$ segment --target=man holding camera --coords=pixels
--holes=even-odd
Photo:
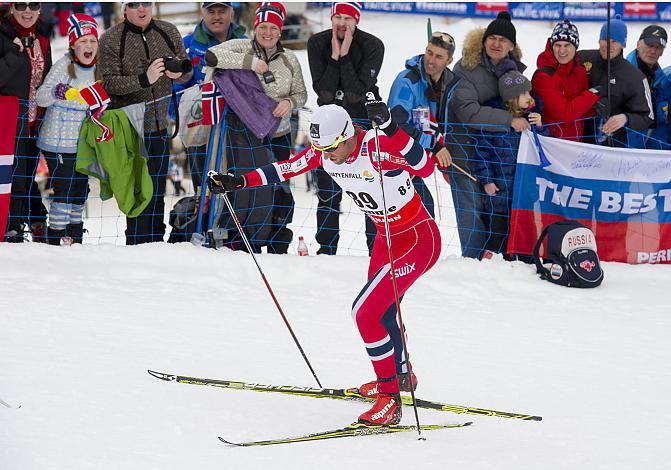
[[[127,218],[126,245],[162,241],[165,233],[164,214],[164,197],[169,161],[169,150],[168,115],[173,80],[183,84],[192,76],[192,69],[186,55],[182,39],[176,27],[170,23],[153,19],[153,2],[129,2],[123,4],[124,21],[106,31],[100,39],[99,65],[103,78],[103,86],[111,98],[111,108],[115,109],[133,104],[147,102],[144,117],[144,141],[148,156],[147,164],[154,186],[152,200],[144,211],[137,218]]]

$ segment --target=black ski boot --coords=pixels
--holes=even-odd
[[[62,237],[66,235],[66,229],[57,230],[49,227],[47,229],[47,238],[48,244],[53,245],[60,246]]]
[[[77,243],[81,244],[83,240],[83,233],[84,231],[83,226],[83,222],[76,224],[68,224],[67,229],[67,235],[71,238],[73,243]]]

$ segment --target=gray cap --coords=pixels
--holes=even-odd
[[[507,72],[500,77],[498,83],[499,91],[501,98],[505,101],[515,98],[525,92],[530,92],[532,87],[530,82],[523,74],[516,70],[512,70]]]

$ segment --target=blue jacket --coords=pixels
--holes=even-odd
[[[669,130],[668,109],[671,98],[671,77],[667,74],[669,69],[663,70],[660,66],[656,71],[655,77],[651,87],[652,104],[654,108],[655,123],[648,130],[643,133],[628,132],[628,147],[635,148],[660,149],[669,149],[669,146],[663,146],[659,141],[668,143],[670,135]],[[638,68],[637,57],[637,51],[633,50],[627,57],[627,60]]]
[[[493,197],[485,194],[487,210],[499,214],[510,215],[512,203],[517,156],[520,143],[521,133],[512,130],[506,133],[498,133],[483,131],[482,135],[478,137],[475,152],[470,162],[470,167],[474,175],[483,186],[489,183],[495,183],[499,190]],[[541,129],[537,129],[537,133],[541,135],[548,135],[547,126]]]
[[[459,79],[447,68],[443,75],[443,82],[444,94],[442,103],[439,103],[423,67],[423,55],[416,55],[405,62],[406,69],[398,74],[391,87],[388,103],[393,120],[400,125],[402,129],[420,143],[423,148],[432,149],[434,136],[420,131],[414,125],[412,119],[412,109],[420,107],[429,107],[434,117],[441,123],[447,114],[446,106],[449,102],[452,91]]]

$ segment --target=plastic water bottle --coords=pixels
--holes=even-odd
[[[299,236],[298,247],[298,255],[301,256],[307,256],[309,255],[308,248],[304,240],[303,236]]]

